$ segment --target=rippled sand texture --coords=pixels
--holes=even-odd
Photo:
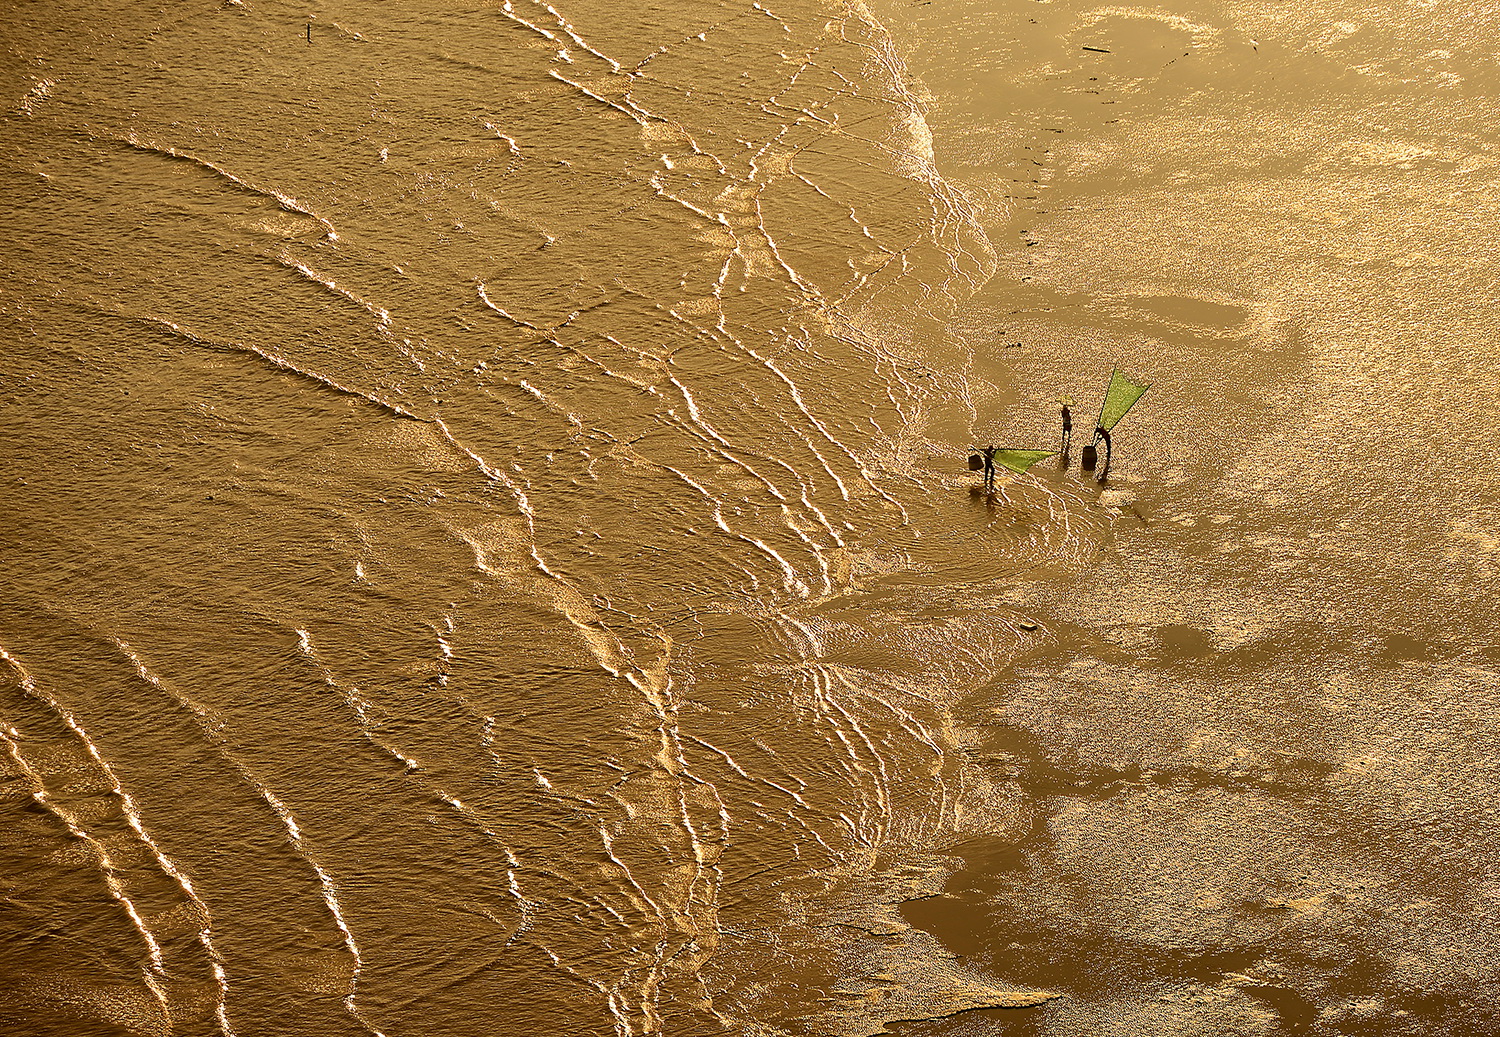
[[[879,1033],[1485,1033],[1494,1030],[1497,645],[1494,331],[1495,67],[1496,12],[1471,5],[1319,13],[1267,5],[1183,11],[1057,3],[552,5],[318,4],[231,2],[152,12],[133,5],[24,4],[1,27],[0,569],[0,1030],[37,1034]],[[1156,385],[1117,431],[1118,463],[1106,488],[1050,463],[975,497],[961,455],[973,441],[1048,445],[1059,392],[1090,402],[1116,360]]]

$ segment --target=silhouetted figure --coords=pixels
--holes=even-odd
[[[995,484],[995,458],[996,448],[991,445],[983,448],[982,452],[984,463],[984,479],[986,489],[993,489]]]
[[[1104,481],[1108,476],[1112,454],[1112,449],[1110,432],[1102,427],[1096,427],[1096,439],[1102,438],[1105,448],[1105,458],[1103,466],[1097,477],[1100,482]]]
[[[1064,402],[1061,413],[1063,433],[1062,447],[1063,453],[1067,452],[1070,442],[1072,426],[1072,418],[1069,406]]]

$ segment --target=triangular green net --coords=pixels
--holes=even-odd
[[[1028,449],[1007,449],[997,449],[994,455],[996,463],[1018,474],[1026,472],[1029,468],[1042,459],[1055,455],[1057,451],[1052,451]]]
[[[1112,374],[1098,421],[1098,426],[1109,431],[1130,409],[1149,388],[1149,383],[1139,383],[1124,375],[1116,367]]]

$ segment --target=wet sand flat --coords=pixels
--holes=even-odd
[[[475,1033],[614,1034],[1481,1034],[1494,1031],[1495,826],[1500,491],[1487,460],[1500,405],[1494,388],[1495,9],[1437,2],[1375,10],[1241,3],[1145,8],[1054,2],[571,4],[286,6],[249,1],[176,10],[31,4],[4,25],[0,256],[0,814],[0,1029],[31,1034]],[[1117,427],[1107,482],[1078,469],[1105,383],[1116,365],[1152,387]],[[1075,400],[1073,448],[981,493],[964,460],[974,446],[1057,447],[1059,397]]]

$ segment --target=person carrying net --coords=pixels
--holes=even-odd
[[[991,445],[984,447],[974,447],[968,461],[970,471],[983,471],[985,491],[994,491],[997,469],[997,465],[1017,474],[1025,473],[1031,466],[1046,457],[1055,456],[1056,451],[1015,448],[998,448]]]
[[[1097,477],[1102,482],[1107,478],[1112,458],[1112,442],[1110,433],[1115,424],[1121,419],[1150,387],[1149,383],[1137,382],[1121,373],[1117,367],[1113,371],[1096,425],[1093,441],[1083,449],[1080,459],[1082,470],[1093,471],[1097,464],[1097,445],[1102,438],[1105,446],[1105,462]]]

